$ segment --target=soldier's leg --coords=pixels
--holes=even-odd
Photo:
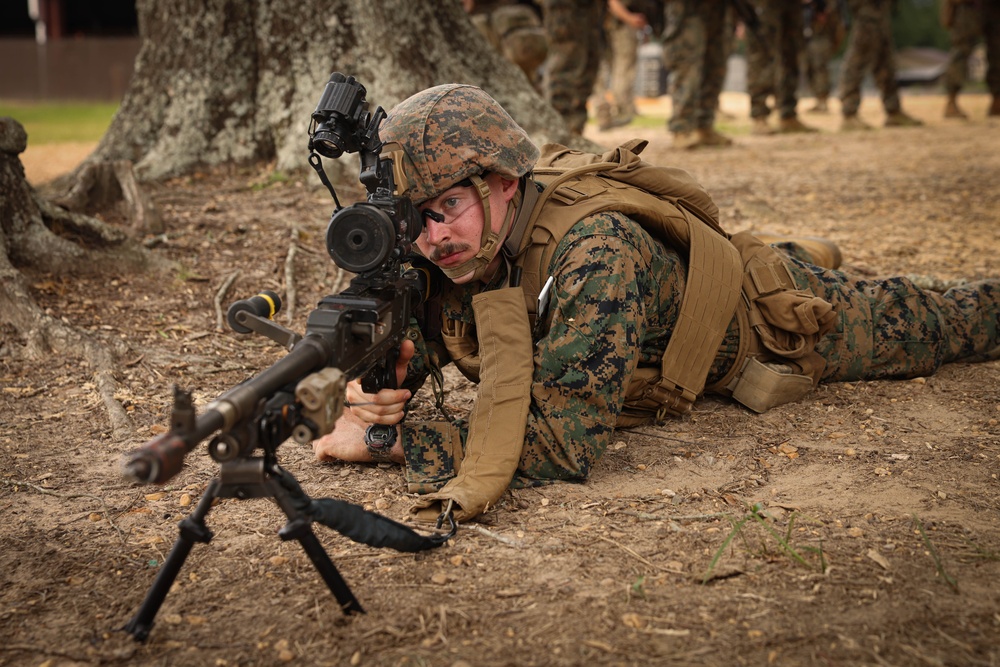
[[[776,102],[782,119],[794,118],[797,114],[797,91],[800,77],[799,56],[803,47],[802,9],[798,3],[788,3],[781,6],[777,42],[779,67],[776,88]]]
[[[842,63],[840,75],[840,94],[843,116],[851,118],[856,117],[861,103],[861,87],[865,73],[873,57],[873,51],[878,38],[877,17],[859,10],[853,13],[853,19]]]
[[[877,42],[874,49],[873,76],[877,86],[881,91],[884,110],[888,116],[901,112],[901,106],[896,78],[896,70],[894,48],[892,33],[892,24],[891,3],[886,2],[881,5],[881,12],[877,25]]]
[[[871,280],[857,279],[840,272],[832,271],[790,260],[797,283],[833,304],[839,313],[837,327],[821,340],[815,349],[828,362],[823,374],[823,381],[867,380],[914,377],[932,374],[943,364],[983,355],[1000,346],[1000,280],[989,280],[954,288],[943,294],[921,289],[905,277]]]
[[[750,100],[750,117],[759,122],[765,122],[771,111],[767,98],[774,93],[777,68],[779,34],[778,29],[778,0],[757,0],[756,5],[760,24],[755,32],[746,26],[747,78],[747,90]]]
[[[545,0],[543,22],[549,41],[549,54],[546,62],[545,87],[547,101],[560,113],[573,133],[581,134],[587,119],[586,103],[593,89],[600,56],[600,38],[604,4],[587,0]]]
[[[702,88],[704,55],[707,43],[707,36],[701,10],[693,7],[696,3],[675,2],[667,2],[665,9],[665,34],[671,37],[664,43],[664,61],[669,73],[669,86],[672,104],[672,114],[668,122],[668,129],[676,135],[693,134],[696,128],[696,117]],[[687,12],[685,5],[691,8]]]
[[[958,4],[955,8],[955,14],[954,21],[949,32],[951,43],[947,68],[944,75],[944,86],[947,93],[952,96],[958,93],[967,79],[968,61],[977,39],[982,34],[978,13],[973,7],[965,4]]]
[[[726,13],[724,3],[718,3],[705,15],[705,23],[708,34],[712,36],[704,51],[703,60],[704,77],[702,83],[702,90],[698,113],[699,127],[710,127],[714,124],[715,116],[726,73],[728,53],[728,41],[723,37],[727,28]]]
[[[614,28],[608,32],[607,36],[610,55],[610,90],[615,107],[613,120],[620,125],[628,121],[635,115],[634,94],[638,45],[638,39],[636,31],[621,21],[616,21]]]
[[[824,112],[828,110],[827,101],[829,97],[831,88],[829,70],[829,64],[832,57],[832,44],[830,38],[825,34],[816,34],[805,44],[805,54],[806,76],[811,90],[816,99],[816,104],[810,111]]]
[[[992,116],[1000,116],[1000,2],[984,2],[982,12],[982,32],[985,42],[987,61],[986,83],[993,99],[988,113]]]

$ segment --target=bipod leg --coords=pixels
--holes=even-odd
[[[294,539],[298,541],[338,602],[345,614],[365,612],[314,533],[311,527],[311,519],[298,510],[292,501],[289,493],[275,477],[269,476],[266,484],[275,501],[288,518],[288,522],[278,533],[281,539],[286,541]]]
[[[180,534],[167,558],[160,569],[140,608],[123,629],[131,634],[136,641],[146,640],[154,624],[154,619],[192,548],[196,542],[207,543],[212,539],[213,534],[206,526],[204,520],[220,487],[220,481],[217,477],[210,484],[193,512],[179,523]]]

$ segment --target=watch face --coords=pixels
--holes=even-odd
[[[366,429],[365,442],[369,447],[377,449],[389,448],[395,442],[396,436],[396,431],[395,427],[382,424],[372,424]]]

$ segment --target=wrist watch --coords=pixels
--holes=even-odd
[[[375,424],[370,424],[367,428],[365,432],[364,440],[367,450],[373,461],[378,462],[391,462],[390,453],[397,439],[397,429],[395,425]]]

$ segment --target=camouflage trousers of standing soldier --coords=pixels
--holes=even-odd
[[[803,65],[810,91],[816,98],[825,100],[830,95],[831,85],[829,67],[834,54],[833,41],[828,34],[815,34],[805,42],[803,54]]]
[[[771,111],[767,103],[768,96],[773,94],[780,117],[784,119],[796,117],[797,93],[800,72],[799,56],[803,43],[802,7],[800,3],[783,0],[756,0],[759,19],[757,32],[747,35],[747,91],[750,98],[752,118],[767,118]]]
[[[948,65],[944,77],[944,87],[948,93],[955,94],[960,91],[967,77],[970,56],[979,40],[983,39],[985,43],[988,67],[986,81],[991,94],[995,97],[1000,97],[1000,2],[983,2],[981,7],[976,3],[958,3],[955,8],[954,22],[949,31],[951,42]]]
[[[870,67],[877,86],[881,92],[884,110],[888,114],[898,113],[901,108],[896,78],[892,29],[891,2],[880,0],[854,0],[850,5],[853,18],[841,69],[840,82],[842,109],[844,116],[856,115],[861,104],[861,87],[866,72]]]
[[[727,32],[727,3],[720,1],[685,2],[674,0],[666,3],[665,11],[666,35],[671,36],[664,44],[664,62],[669,72],[669,85],[672,102],[672,115],[668,122],[668,129],[675,134],[713,128],[720,95],[725,78],[731,34]]]
[[[545,0],[543,7],[543,23],[549,42],[544,78],[544,88],[547,100],[556,110],[575,134],[582,134],[588,116],[587,101],[593,90],[599,64],[602,26],[605,3],[588,0]]]
[[[820,296],[835,306],[839,317],[835,329],[822,339],[815,350],[827,361],[822,382],[913,378],[933,374],[942,364],[959,361],[980,361],[1000,346],[1000,280],[987,280],[956,287],[942,293],[922,289],[905,276],[873,280],[856,278],[839,271],[826,270],[795,258],[807,259],[809,255],[802,248],[788,243],[775,246],[789,254],[789,268],[799,288]],[[465,445],[454,441],[461,429],[453,429],[451,436],[427,422],[406,425],[412,447],[418,447],[420,452],[408,452],[406,475],[412,491],[428,492],[441,486],[456,474]],[[565,461],[596,461],[602,453],[584,438],[579,447],[592,447],[595,451],[550,453],[529,430],[512,485],[513,489],[555,482],[559,479],[580,478],[581,470],[567,470]],[[567,415],[567,419],[577,419],[579,415]]]

